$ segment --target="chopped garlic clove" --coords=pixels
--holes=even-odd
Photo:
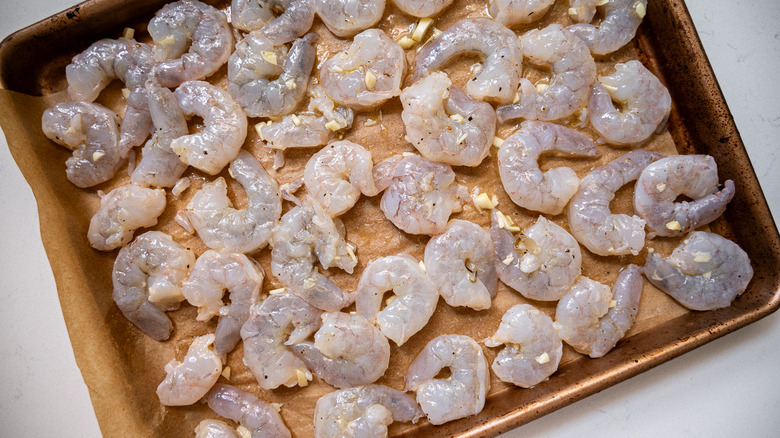
[[[479,208],[489,210],[494,208],[495,206],[492,201],[488,196],[486,193],[481,193],[475,198],[476,204],[477,204]]]
[[[425,18],[421,18],[415,27],[411,37],[414,41],[418,42],[422,41],[427,31],[433,22],[433,19],[427,17]]]
[[[459,114],[453,114],[449,116],[452,120],[458,123],[461,123],[461,125],[464,121],[465,120],[463,116]]]
[[[681,224],[677,221],[671,221],[667,223],[666,223],[665,227],[670,230],[674,231],[678,231],[681,230]]]
[[[329,130],[333,132],[340,130],[342,127],[337,121],[333,120],[332,120],[325,124],[325,127]]]
[[[104,156],[105,156],[105,152],[103,151],[95,151],[92,155],[92,161],[95,162],[97,161]]]
[[[711,261],[712,259],[712,255],[708,252],[696,252],[693,261],[696,263],[706,263]]]
[[[278,58],[276,54],[277,53],[266,51],[261,51],[261,56],[264,60],[270,64],[274,65],[278,65]]]
[[[225,379],[230,380],[232,371],[230,367],[231,366],[226,366],[223,370],[221,374]]]
[[[252,436],[252,432],[248,429],[245,427],[241,425],[239,425],[236,429],[236,431],[240,437],[241,438],[251,438]]]
[[[133,39],[134,37],[134,30],[133,28],[129,28],[125,27],[123,31],[123,38],[128,39]]]
[[[423,261],[421,261],[423,260],[419,261],[419,265],[421,269],[425,272],[427,272],[426,267]]]
[[[296,369],[296,375],[298,386],[302,388],[308,386],[309,381],[308,381],[306,372],[300,369]]]
[[[646,7],[642,2],[638,1],[637,1],[634,6],[634,10],[636,14],[639,18],[644,18],[646,14]]]
[[[550,361],[550,357],[548,353],[546,352],[544,352],[544,353],[535,358],[536,362],[540,364],[545,364],[549,362]]]
[[[280,294],[284,293],[286,289],[284,287],[275,289],[269,291],[269,294],[272,295]]]
[[[667,186],[665,183],[660,183],[656,185],[656,188],[659,193],[665,192],[664,191],[666,190]]]
[[[547,89],[549,85],[545,83],[539,83],[535,85],[535,87],[538,93],[542,93],[543,92]]]
[[[293,114],[291,116],[291,120],[292,120],[294,125],[296,126],[300,126],[302,123],[300,119],[297,115]]]
[[[504,142],[504,139],[498,138],[500,137],[495,136],[493,140],[493,141],[492,145],[497,148],[500,148]]]
[[[501,262],[506,265],[509,266],[511,263],[514,259],[514,257],[512,254],[508,254],[506,258]]]
[[[407,36],[403,36],[398,42],[399,45],[404,49],[410,49],[416,45],[416,41],[415,41]]]

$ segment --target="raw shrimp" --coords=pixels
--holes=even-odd
[[[180,178],[187,167],[170,148],[170,144],[174,139],[188,134],[188,128],[185,117],[173,92],[152,81],[147,84],[148,105],[156,131],[144,147],[142,158],[133,172],[131,179],[133,183],[150,186],[163,187],[173,187]]]
[[[438,288],[442,297],[451,307],[464,306],[477,310],[490,309],[492,298],[496,296],[498,279],[496,271],[494,249],[490,234],[480,226],[468,221],[454,219],[449,222],[443,234],[438,235],[429,240],[425,247],[424,258],[427,274]]]
[[[489,347],[498,347],[506,343],[505,348],[499,353],[492,364],[493,371],[500,380],[525,388],[530,388],[545,380],[557,370],[562,356],[562,343],[551,318],[531,305],[527,304],[513,305],[503,316],[497,332],[485,341],[485,345]]]
[[[534,225],[527,229],[516,239],[511,231],[520,231],[508,218],[495,209],[492,216],[490,233],[495,247],[496,269],[499,277],[503,282],[526,298],[543,301],[556,301],[566,294],[581,272],[582,256],[579,245],[571,234],[553,222],[540,215]]]
[[[681,155],[664,158],[647,166],[638,179],[634,194],[634,208],[638,215],[647,221],[647,226],[651,231],[647,237],[664,236],[679,236],[713,221],[722,214],[735,194],[735,188],[733,180],[727,180],[723,189],[718,192],[718,182],[717,165],[714,159],[707,155]],[[680,194],[693,199],[692,202],[674,202]]]
[[[371,153],[360,145],[349,141],[339,141],[330,144],[313,155],[306,164],[304,172],[304,182],[310,195],[334,217],[343,214],[356,203],[361,193],[369,197],[376,196],[379,192],[375,184],[372,172],[373,164]]]
[[[415,17],[430,17],[437,14],[449,6],[454,0],[393,0],[393,2],[402,12]]]
[[[753,270],[747,254],[735,243],[716,234],[705,232],[694,232],[666,258],[656,253],[649,254],[644,267],[645,275],[651,283],[671,296],[684,306],[693,310],[713,310],[729,306],[734,299],[745,291],[753,276]]]
[[[558,24],[553,24],[541,29],[530,30],[521,37],[524,56],[533,64],[550,66],[552,73],[549,85],[538,87],[526,78],[520,79],[519,102],[497,108],[497,117],[500,122],[518,118],[535,120],[552,121],[569,117],[587,104],[596,75],[595,61],[582,41],[575,37]]]
[[[66,78],[68,82],[68,92],[71,99],[79,101],[90,102],[94,101],[100,93],[113,79],[117,78],[124,82],[130,94],[126,97],[127,105],[123,121],[121,125],[119,145],[121,157],[125,158],[133,147],[140,145],[149,134],[152,126],[145,89],[145,83],[154,64],[151,47],[131,39],[120,38],[116,40],[103,39],[93,44],[83,52],[75,56],[66,68]]]
[[[210,419],[206,419],[201,421],[195,429],[195,438],[240,438],[236,430],[222,421]]]
[[[465,187],[455,182],[455,174],[449,166],[431,162],[417,155],[403,157],[393,171],[391,183],[382,196],[380,207],[386,216],[396,227],[410,234],[425,234],[432,235],[442,233],[452,212],[461,211],[464,200],[469,198]]]
[[[512,103],[522,72],[523,49],[516,35],[504,26],[490,19],[477,18],[475,19],[465,19],[457,22],[420,50],[415,59],[414,77],[415,81],[425,75],[444,66],[452,58],[477,52],[484,60],[482,68],[466,85],[466,92],[474,99],[490,101],[500,104]]]
[[[234,39],[224,13],[211,6],[196,0],[182,0],[164,5],[148,23],[148,31],[155,43],[154,57],[157,62],[153,67],[150,76],[166,87],[176,87],[186,81],[200,80],[216,72],[228,59],[233,48]]]
[[[478,166],[488,154],[495,134],[496,116],[493,107],[487,103],[471,99],[466,93],[455,87],[445,73],[433,72],[403,90],[400,97],[404,108],[401,115],[406,131],[406,138],[426,159],[450,165]]]
[[[400,346],[425,326],[435,311],[439,295],[438,289],[414,257],[407,254],[377,258],[369,263],[363,272],[355,294],[357,312],[368,320],[377,324],[384,335]],[[392,291],[393,293],[386,306],[382,309],[385,291]]]
[[[42,118],[42,131],[48,138],[61,145],[73,150],[73,155],[66,160],[66,174],[71,183],[81,188],[91,187],[111,179],[123,162],[119,146],[119,131],[117,126],[118,118],[113,112],[102,106],[96,104],[83,102],[68,102],[58,104],[44,111]]]
[[[99,210],[91,219],[87,235],[91,246],[101,251],[110,251],[125,245],[131,241],[135,230],[142,227],[151,227],[157,223],[157,219],[165,209],[166,197],[164,190],[144,188],[133,184],[128,184],[117,188],[102,197]]]
[[[251,431],[251,437],[256,438],[290,438],[291,434],[273,405],[264,401],[249,393],[227,384],[215,384],[206,396],[206,400],[210,408],[219,415],[237,422]]]
[[[351,274],[358,260],[354,255],[355,246],[344,239],[345,229],[340,220],[331,218],[322,206],[313,201],[309,201],[288,211],[274,230],[271,238],[272,256],[271,264],[272,272],[291,292],[318,308],[328,311],[336,311],[352,303],[353,299],[330,279],[318,272],[314,262],[318,260],[325,270],[334,265]]]
[[[539,168],[538,159],[543,153],[558,152],[570,156],[595,158],[600,156],[599,149],[590,137],[574,129],[547,122],[526,121],[521,124],[521,128],[503,142],[498,152],[499,173],[504,188],[514,203],[524,208],[552,215],[560,214],[570,199],[578,189],[580,181],[573,169],[566,167],[554,168],[544,172]]]
[[[415,423],[423,414],[415,400],[405,393],[383,385],[368,385],[352,388],[342,389],[325,395],[318,399],[314,413],[314,438],[349,437],[355,437],[376,438],[388,436],[387,426],[394,421]]]
[[[311,28],[315,14],[315,0],[232,0],[231,11],[232,23],[235,28],[245,31],[253,31],[262,30],[262,35],[275,44],[283,44],[303,35]],[[282,13],[277,17],[273,11],[283,9]]]
[[[592,24],[582,23],[570,26],[566,29],[582,40],[594,55],[604,55],[614,52],[632,40],[646,12],[647,0],[610,0],[604,4],[604,17],[598,27]],[[585,19],[590,14],[590,10],[586,9]]]
[[[612,214],[609,205],[620,187],[638,178],[642,171],[651,163],[664,157],[660,153],[641,150],[635,150],[622,155],[611,162],[590,172],[581,182],[580,186],[569,205],[568,216],[570,229],[575,238],[592,252],[601,256],[630,254],[637,255],[645,245],[645,220],[635,215],[631,216],[624,214]]]
[[[173,359],[165,366],[166,376],[157,388],[157,394],[161,404],[167,406],[183,406],[190,405],[201,399],[217,381],[222,371],[222,360],[209,346],[215,342],[215,334],[207,334],[194,339],[189,348],[183,362]]]
[[[603,0],[569,0],[569,5],[568,14],[571,19],[579,23],[588,23],[592,21],[597,11],[597,5]]]
[[[320,327],[322,312],[295,295],[286,292],[271,295],[253,308],[249,318],[240,330],[244,348],[244,364],[248,366],[262,389],[274,389],[282,385],[290,387],[300,384],[304,387],[312,377],[311,373],[304,363],[289,351],[288,346],[297,343],[303,342]]]
[[[206,321],[216,315],[220,316],[216,331],[215,351],[224,359],[240,340],[240,330],[249,317],[250,309],[260,301],[260,292],[265,273],[257,262],[239,253],[222,253],[212,250],[208,250],[199,256],[188,276],[182,283],[182,293],[189,303],[198,308],[197,321]],[[226,288],[230,293],[230,305],[224,305],[222,299]]]
[[[486,395],[490,387],[490,374],[487,361],[481,348],[472,338],[461,335],[441,335],[430,341],[418,355],[410,366],[406,376],[406,391],[416,391],[416,398],[431,424],[438,425],[457,419],[477,414],[483,409]],[[445,366],[451,369],[451,376],[445,379],[434,378]]]
[[[497,21],[505,26],[510,27],[519,24],[525,24],[533,22],[541,18],[550,8],[553,4],[555,0],[489,0],[488,5],[488,9],[491,16]]]
[[[226,182],[221,176],[213,182],[204,184],[200,191],[195,194],[186,208],[187,217],[205,244],[212,249],[234,252],[249,253],[264,247],[270,238],[274,228],[278,222],[282,211],[281,196],[275,179],[270,176],[254,156],[245,150],[241,150],[236,159],[231,162],[229,170],[232,176],[239,182],[246,192],[248,200],[246,209],[235,209],[228,198]]]
[[[352,36],[359,32],[372,27],[379,22],[384,12],[385,6],[385,0],[315,0],[316,4],[316,12],[330,31],[338,37],[342,38]]]
[[[195,262],[195,256],[193,252],[177,243],[167,234],[156,231],[149,231],[139,236],[130,244],[122,248],[117,256],[113,268],[113,298],[123,315],[145,333],[154,339],[160,341],[168,339],[173,328],[170,320],[162,310],[175,308],[184,298],[181,293],[181,284]]]
[[[342,388],[368,384],[374,382],[384,374],[389,365],[390,349],[388,341],[378,328],[360,315],[335,312],[322,314],[323,325],[315,334],[315,341],[295,344],[290,347],[294,354],[299,358],[324,381],[338,388]]]
[[[316,53],[313,43],[317,39],[317,35],[313,33],[294,41],[288,54],[286,46],[275,46],[260,34],[253,32],[238,43],[228,62],[228,90],[249,117],[270,117],[286,115],[292,112],[305,95],[311,72],[314,65]]]
[[[404,50],[380,29],[369,29],[355,36],[351,45],[345,50],[335,55],[323,63],[320,70],[320,77],[322,86],[329,97],[338,103],[359,110],[373,108],[400,94],[402,82],[406,71],[406,58]]]
[[[664,127],[671,110],[671,97],[665,86],[636,59],[615,65],[616,72],[609,76],[600,76],[593,86],[588,107],[588,117],[593,127],[607,143],[617,145],[629,145],[638,144],[648,139],[653,133],[658,132]],[[614,102],[620,102],[622,109],[617,109]]]
[[[643,287],[641,268],[635,265],[630,265],[620,272],[612,291],[606,286],[583,276],[559,302],[556,309],[555,327],[562,339],[577,351],[593,358],[601,357],[611,350],[632,326],[635,320]]]
[[[197,81],[190,81],[182,84],[174,91],[185,116],[197,115],[203,118],[204,127],[202,131],[197,133],[178,137],[171,142],[170,147],[184,163],[215,176],[231,161],[235,159],[244,142],[247,132],[247,119],[245,113],[227,92],[207,82]]]

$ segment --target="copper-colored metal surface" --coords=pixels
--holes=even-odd
[[[511,388],[490,395],[484,410],[478,415],[436,427],[426,423],[407,432],[405,436],[415,435],[475,437],[494,436],[602,390],[757,320],[776,310],[780,304],[780,237],[738,132],[702,47],[684,3],[679,0],[649,1],[647,13],[636,40],[643,61],[668,85],[675,105],[669,121],[669,129],[680,153],[698,153],[713,155],[719,164],[720,179],[732,179],[738,184],[738,193],[714,231],[735,241],[750,255],[756,273],[749,289],[728,308],[707,312],[692,312],[646,330],[621,341],[613,352],[598,360],[583,358],[564,364],[549,381],[532,389],[518,390]],[[143,30],[142,18],[147,18],[165,2],[160,0],[91,0],[9,36],[0,46],[0,87],[32,95],[45,95],[62,88],[62,71],[71,56],[102,36],[115,34],[128,24]],[[33,186],[37,202],[66,203],[52,195],[57,191]],[[44,159],[34,153],[26,159]],[[41,214],[41,224],[51,219]],[[58,261],[49,254],[52,265]],[[27,173],[31,166],[20,166]]]

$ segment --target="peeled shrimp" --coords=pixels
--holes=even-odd
[[[437,288],[413,256],[406,254],[383,257],[370,261],[363,272],[355,294],[357,312],[368,320],[377,324],[384,335],[400,346],[425,326],[435,311],[439,295]],[[393,295],[386,306],[382,309],[385,291],[392,291]]]
[[[562,339],[577,351],[593,358],[601,357],[611,350],[632,326],[636,317],[643,286],[641,268],[635,265],[630,265],[619,274],[612,292],[608,287],[583,276],[559,302],[557,306],[555,327]]]
[[[195,429],[195,438],[240,438],[236,430],[222,421],[210,419],[206,419],[201,421]]]
[[[569,4],[568,14],[571,19],[579,23],[588,23],[592,21],[597,11],[597,7],[601,0],[568,0]]]
[[[460,20],[420,50],[415,59],[414,80],[442,67],[452,58],[463,55],[477,53],[484,59],[483,65],[475,77],[467,82],[466,91],[472,98],[503,104],[511,103],[521,77],[523,56],[523,49],[516,35],[504,26],[490,19],[482,18]]]
[[[500,23],[508,27],[518,24],[523,24],[530,23],[539,19],[548,11],[554,2],[554,0],[489,0],[488,5],[488,11],[493,18]]]
[[[330,31],[338,37],[342,38],[352,36],[359,32],[372,27],[379,22],[384,12],[385,6],[385,0],[315,0],[316,4],[316,12]]]
[[[317,401],[314,413],[314,438],[351,437],[379,438],[388,436],[387,426],[394,421],[415,423],[423,414],[415,400],[405,393],[383,385],[368,385],[359,387],[343,389],[324,395]]]
[[[716,234],[705,232],[694,232],[684,240],[683,244],[674,249],[671,255],[665,258],[656,253],[649,253],[644,268],[645,275],[651,283],[668,294],[684,306],[693,310],[713,310],[729,306],[734,299],[745,291],[753,276],[753,269],[747,254],[735,243]]]
[[[406,131],[406,138],[427,160],[452,165],[478,166],[488,154],[494,138],[496,119],[495,112],[490,104],[472,99],[465,93],[455,87],[445,73],[433,72],[403,90],[400,97],[404,108],[401,115]]]
[[[155,43],[154,57],[157,62],[152,69],[151,77],[157,80],[163,87],[176,87],[186,81],[201,80],[217,71],[228,59],[233,48],[234,39],[224,13],[211,6],[196,0],[181,0],[166,5],[158,11],[148,24],[148,31]]]
[[[251,437],[256,438],[290,438],[291,434],[274,406],[249,393],[227,384],[215,384],[205,397],[210,408],[219,415],[237,422],[251,431]]]
[[[275,46],[259,33],[251,33],[237,44],[235,51],[230,57],[228,64],[228,90],[249,117],[269,117],[286,115],[292,112],[305,95],[311,72],[314,65],[316,52],[313,43],[317,39],[317,34],[309,34],[303,38],[295,40],[288,53],[286,46]]]
[[[562,356],[562,340],[556,331],[551,318],[531,305],[527,304],[518,304],[510,308],[503,316],[499,328],[493,336],[485,340],[485,345],[489,347],[496,347],[506,344],[505,348],[498,354],[492,364],[493,371],[500,380],[525,388],[530,388],[545,380],[556,371]]]
[[[380,29],[369,29],[355,36],[351,45],[345,50],[333,56],[321,65],[320,76],[322,86],[329,97],[338,103],[359,110],[373,108],[400,94],[402,82],[406,71],[406,58],[404,50]]]
[[[465,187],[455,182],[455,174],[449,166],[431,162],[419,156],[413,155],[402,158],[393,171],[391,183],[382,196],[380,207],[387,217],[396,227],[410,234],[425,234],[432,235],[442,233],[452,212],[460,212],[464,201],[468,196]]]
[[[81,188],[91,187],[111,179],[123,162],[119,146],[119,131],[117,126],[118,118],[113,112],[97,104],[82,102],[70,102],[58,104],[44,111],[42,118],[42,131],[48,138],[61,145],[73,150],[73,155],[66,160],[66,174],[71,183]]]
[[[518,130],[503,142],[498,152],[499,173],[504,188],[514,203],[527,209],[553,215],[560,214],[570,199],[578,189],[580,181],[573,169],[566,167],[559,167],[543,172],[539,167],[538,160],[540,155],[554,151],[572,156],[585,157],[600,157],[600,151],[591,138],[576,130],[552,123],[531,121],[525,121]]]
[[[113,298],[123,315],[145,333],[154,339],[160,341],[168,339],[173,328],[170,320],[160,307],[166,309],[175,308],[184,298],[181,293],[181,284],[190,269],[195,263],[195,256],[192,251],[183,247],[166,234],[158,231],[149,231],[139,236],[130,244],[122,248],[116,258],[113,269]]]
[[[664,157],[660,153],[641,150],[636,150],[627,153],[607,164],[590,172],[582,181],[578,190],[569,204],[568,216],[570,229],[575,238],[592,252],[601,256],[630,254],[637,255],[645,245],[645,220],[635,215],[612,214],[609,205],[620,187],[638,178],[642,171],[651,163]]]
[[[430,17],[437,14],[449,6],[454,0],[393,0],[393,2],[402,12],[415,17]]]
[[[494,244],[498,277],[506,284],[527,298],[542,301],[556,301],[566,294],[581,272],[582,256],[579,245],[571,234],[553,222],[540,215],[534,225],[527,229],[516,239],[512,232],[521,230],[507,223],[508,218],[495,209],[492,214],[492,222],[490,232]]]
[[[157,388],[157,394],[161,404],[167,406],[184,406],[193,404],[202,398],[217,381],[222,371],[222,360],[209,346],[215,342],[215,335],[207,334],[194,339],[189,348],[183,362],[179,362],[175,358],[165,365],[166,376]]]
[[[438,425],[457,419],[477,414],[483,409],[486,395],[490,387],[490,375],[487,361],[481,348],[472,338],[461,335],[441,335],[428,343],[411,364],[405,378],[406,386],[405,391],[416,391],[416,398],[431,424]],[[451,376],[445,379],[434,378],[445,366],[451,369]]]
[[[306,342],[295,344],[290,347],[294,354],[322,379],[331,385],[340,388],[369,384],[381,377],[389,366],[390,348],[388,341],[378,328],[361,315],[335,312],[322,314],[323,326],[314,334],[315,339],[314,343]]]
[[[165,191],[161,189],[153,189],[145,188],[132,184],[128,184],[117,188],[102,197],[100,208],[96,214],[91,218],[87,235],[91,246],[96,249],[103,251],[110,251],[125,245],[131,241],[135,230],[142,227],[151,227],[157,223],[157,219],[165,209],[166,201]]]
[[[296,296],[286,292],[272,295],[253,308],[249,318],[240,330],[244,348],[244,362],[250,369],[262,389],[274,389],[282,385],[291,387],[301,383],[305,386],[306,382],[312,378],[311,372],[302,361],[295,356],[287,347],[293,344],[303,342],[320,327],[322,312]]]
[[[521,37],[524,56],[531,62],[538,65],[550,65],[552,72],[549,85],[538,87],[525,78],[520,79],[519,102],[497,108],[497,117],[500,122],[512,119],[521,118],[535,120],[552,121],[569,117],[587,104],[596,75],[596,67],[595,62],[583,42],[568,32],[559,24],[553,24],[541,29],[530,30]]]
[[[262,30],[262,34],[275,44],[283,44],[303,35],[309,30],[313,23],[315,12],[315,0],[231,0],[231,11],[232,23],[235,28],[245,31],[253,31]],[[284,9],[278,17],[273,13],[278,9]]]
[[[451,307],[464,306],[477,310],[490,309],[492,298],[496,296],[498,279],[496,271],[494,249],[490,234],[477,224],[462,220],[451,220],[443,233],[430,239],[426,245],[424,258],[427,274],[438,288],[442,297]]]
[[[671,110],[671,97],[665,86],[648,70],[638,61],[632,60],[625,63],[615,64],[616,71],[612,75],[599,77],[592,90],[588,108],[588,117],[594,128],[606,142],[616,145],[631,145],[641,143],[663,128]],[[617,109],[614,102],[621,103],[622,109]]]
[[[567,27],[568,30],[582,40],[594,55],[604,55],[614,52],[632,40],[646,12],[647,0],[610,0],[604,4],[604,17],[599,26],[583,23],[577,24]],[[586,9],[585,19],[591,12]]]
[[[247,121],[245,113],[227,92],[209,83],[200,81],[190,81],[182,84],[174,91],[185,116],[197,115],[203,118],[204,127],[202,131],[197,133],[178,137],[171,142],[170,148],[183,162],[212,175],[216,175],[231,161],[235,159],[244,142],[247,132]]]
[[[647,221],[647,226],[651,231],[647,237],[664,236],[679,236],[713,221],[722,214],[735,194],[734,181],[727,180],[723,189],[718,192],[718,182],[717,165],[711,156],[703,155],[679,155],[662,159],[646,167],[638,179],[634,194],[634,208],[638,215]],[[674,202],[680,194],[693,199],[692,202]]]

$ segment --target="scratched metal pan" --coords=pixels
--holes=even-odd
[[[649,2],[646,16],[635,40],[641,58],[668,86],[675,104],[668,126],[680,154],[712,154],[718,163],[721,180],[733,179],[740,189],[723,217],[713,225],[715,231],[735,241],[750,255],[756,273],[748,290],[728,308],[707,312],[690,312],[622,340],[610,354],[598,360],[582,358],[563,364],[553,378],[535,388],[524,390],[507,389],[490,395],[483,411],[476,416],[435,427],[426,422],[416,427],[404,429],[400,436],[447,436],[476,437],[495,436],[609,387],[766,316],[780,307],[780,237],[743,144],[684,3],[680,0],[657,0]],[[90,0],[11,35],[0,45],[0,87],[35,96],[47,95],[63,88],[63,70],[72,55],[101,37],[119,34],[126,25],[140,28],[164,1],[158,0]],[[114,435],[117,430],[109,423],[126,425],[153,420],[127,409],[112,409],[111,395],[91,391],[92,400],[105,436]],[[42,238],[53,267],[67,261],[52,254],[50,242],[54,239],[50,224],[63,218],[50,216],[41,206],[68,202],[57,196],[58,188],[32,185],[41,212]],[[104,382],[120,388],[132,385],[133,375],[101,368],[86,357],[93,347],[77,349],[76,359],[85,375],[105,375]],[[43,154],[27,150],[16,150],[12,147],[14,156],[27,179],[42,166]],[[74,345],[79,331],[97,330],[87,325],[74,326],[68,319],[69,310],[62,305]]]

